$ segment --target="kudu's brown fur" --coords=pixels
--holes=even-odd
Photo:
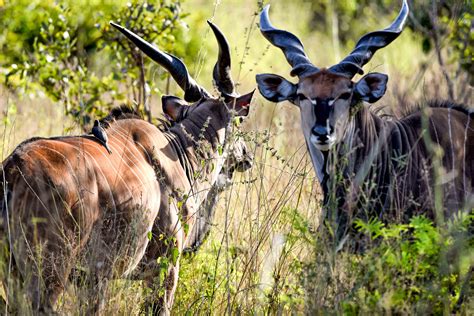
[[[325,210],[333,223],[339,223],[338,234],[340,238],[345,235],[354,216],[366,219],[374,217],[403,220],[416,213],[423,213],[434,218],[435,187],[442,186],[445,214],[473,207],[474,173],[474,113],[465,106],[452,103],[428,102],[424,111],[419,109],[400,119],[380,117],[362,102],[374,103],[385,94],[388,76],[380,73],[369,73],[356,82],[351,79],[357,74],[363,74],[362,68],[377,50],[386,46],[400,35],[408,17],[408,2],[404,0],[401,11],[393,23],[386,29],[366,34],[361,38],[352,52],[338,64],[328,68],[320,69],[313,65],[304,52],[303,45],[295,35],[271,26],[268,15],[269,5],[261,13],[260,28],[263,35],[274,45],[282,49],[292,68],[291,74],[299,77],[297,85],[280,76],[272,74],[258,74],[257,81],[260,91],[267,100],[276,102],[287,100],[300,107],[302,128],[309,152],[317,175],[323,188],[325,197]],[[437,172],[442,178],[435,179]]]
[[[198,214],[209,190],[216,182],[223,163],[222,149],[229,148],[229,133],[233,116],[246,116],[252,93],[240,97],[228,89],[220,90],[227,101],[212,97],[189,76],[183,64],[172,56],[153,48],[144,52],[156,59],[164,56],[165,60],[158,60],[176,78],[187,78],[187,82],[178,82],[185,91],[187,101],[199,101],[189,105],[175,97],[163,97],[163,111],[175,122],[171,127],[160,129],[135,115],[117,109],[103,122],[112,154],[108,153],[98,140],[90,135],[31,139],[20,144],[2,164],[2,192],[4,228],[19,279],[23,282],[34,312],[51,312],[58,297],[65,288],[73,270],[79,265],[86,273],[90,292],[87,312],[98,312],[109,279],[129,276],[140,265],[139,274],[155,290],[150,296],[149,305],[153,307],[153,312],[167,313],[172,306],[179,270],[179,258],[184,248],[198,245],[207,229],[194,229]],[[148,44],[126,29],[119,28],[123,32],[143,49],[143,45]],[[157,283],[163,267],[156,262],[160,257],[168,262],[163,283]],[[230,54],[224,48],[224,62],[220,65],[230,72]],[[220,48],[227,43],[218,29],[211,25],[219,41]],[[213,79],[218,83],[223,80],[233,91],[233,84],[217,74]],[[246,166],[232,166],[242,170],[248,167],[248,161],[241,160]],[[174,64],[165,63],[171,59]]]

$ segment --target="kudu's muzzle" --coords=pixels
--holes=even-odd
[[[317,141],[320,143],[324,144],[329,140],[329,136],[333,133],[334,130],[332,126],[325,126],[317,124],[312,128],[311,133],[315,136]]]

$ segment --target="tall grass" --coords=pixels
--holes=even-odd
[[[252,104],[251,114],[243,126],[246,131],[246,140],[253,150],[255,161],[253,169],[244,174],[236,175],[233,185],[222,193],[210,236],[197,253],[183,256],[173,314],[253,314],[390,313],[394,310],[403,313],[431,311],[425,302],[396,300],[397,282],[396,275],[420,291],[432,290],[439,295],[440,311],[450,313],[469,275],[469,268],[474,262],[472,247],[472,218],[470,232],[465,230],[466,218],[454,219],[435,232],[428,225],[407,228],[393,224],[386,228],[360,225],[369,241],[377,228],[387,234],[395,230],[412,229],[427,232],[438,252],[427,258],[418,249],[412,250],[410,265],[429,264],[432,269],[458,250],[463,250],[447,269],[418,275],[419,271],[403,271],[386,257],[388,251],[401,256],[406,242],[391,235],[373,242],[373,247],[364,254],[337,252],[320,226],[322,194],[313,171],[300,129],[298,108],[288,104],[270,104],[257,96]],[[287,76],[290,69],[280,51],[268,45],[256,29],[255,14],[261,4],[254,1],[217,1],[213,7],[205,6],[202,1],[189,1],[185,5],[193,9],[189,21],[191,34],[205,34],[188,41],[202,41],[202,51],[197,60],[187,62],[198,81],[210,86],[210,75],[215,53],[203,19],[211,17],[227,36],[232,47],[235,79],[239,82],[238,90],[242,92],[255,88],[255,73],[272,72]],[[422,54],[416,37],[406,30],[394,48],[390,46],[377,54],[367,69],[388,73],[390,77],[388,92],[379,106],[390,112],[397,112],[399,101],[408,99],[412,103],[446,95],[439,69],[428,61],[431,57]],[[4,114],[1,132],[3,160],[19,142],[29,137],[71,134],[80,132],[57,106],[41,96],[15,98],[3,90],[0,107]],[[301,35],[311,59],[319,66],[327,66],[336,62],[331,46],[322,44],[330,41],[327,35],[305,31],[309,17],[307,10],[289,2],[272,5],[272,18],[278,26]],[[147,291],[140,281],[116,280],[111,283],[105,308],[105,314],[138,314]],[[74,279],[57,306],[59,313],[78,314],[81,291]],[[472,295],[459,311],[467,314],[473,311]],[[155,116],[159,114],[159,101],[157,97],[152,101]],[[445,289],[453,289],[455,296],[445,299],[453,293],[441,293]]]

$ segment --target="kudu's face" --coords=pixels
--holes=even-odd
[[[209,98],[204,98],[190,105],[186,101],[174,96],[162,96],[163,111],[172,122],[183,125],[184,130],[197,127],[205,140],[214,134],[214,145],[220,146],[223,150],[216,150],[215,158],[217,163],[214,169],[215,175],[212,177],[218,180],[218,186],[224,187],[231,183],[232,178],[235,171],[243,172],[252,167],[253,161],[253,156],[248,150],[247,146],[242,137],[229,137],[228,133],[236,126],[232,126],[233,118],[240,122],[248,115],[250,102],[254,92],[239,97],[231,98],[226,102],[221,99]]]
[[[302,126],[310,142],[320,150],[328,150],[342,139],[349,120],[350,110],[350,104],[352,92],[352,81],[344,77],[326,72],[320,72],[302,79],[298,83],[296,92],[297,96],[293,102],[299,106],[301,112]]]
[[[226,138],[226,132],[228,131],[233,118],[237,118],[242,119],[248,115],[250,103],[253,95],[253,91],[245,95],[233,98],[226,102],[220,99],[212,98],[204,98],[189,105],[186,101],[174,96],[162,96],[162,103],[163,111],[170,120],[176,123],[180,123],[184,121],[188,118],[192,121],[190,124],[198,125],[204,134],[208,128],[213,130],[211,131],[217,134],[217,140],[220,145],[223,145]]]
[[[359,82],[355,83],[345,76],[333,73],[323,68],[312,74],[300,78],[299,82],[295,84],[277,75],[269,74],[263,74],[257,75],[258,88],[264,97],[272,101],[280,101],[287,100],[300,107],[302,130],[307,141],[321,151],[327,151],[342,140],[347,129],[352,111],[351,108],[361,101],[374,102],[380,98],[385,93],[388,76],[378,73],[371,73],[363,77]]]

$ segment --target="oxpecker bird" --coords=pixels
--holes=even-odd
[[[104,146],[107,150],[109,154],[112,154],[112,152],[109,147],[107,143],[108,140],[107,135],[105,131],[101,126],[99,120],[95,120],[94,123],[94,125],[92,129],[92,133]]]

